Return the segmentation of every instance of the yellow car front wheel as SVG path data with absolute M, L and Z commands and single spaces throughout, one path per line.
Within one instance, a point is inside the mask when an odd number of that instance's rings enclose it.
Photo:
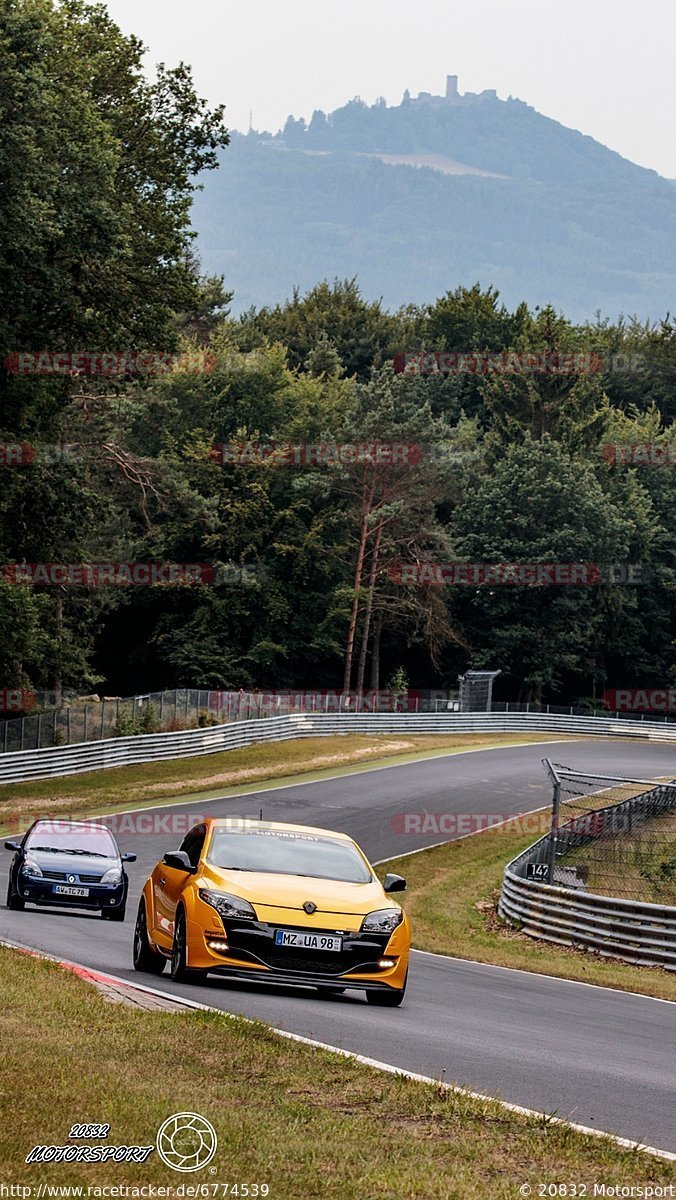
M 135 970 L 158 975 L 163 974 L 166 959 L 151 947 L 148 936 L 145 901 L 142 897 L 139 906 L 134 934 L 133 953 L 133 963 Z
M 174 925 L 174 934 L 171 961 L 171 978 L 178 982 L 185 982 L 200 983 L 206 980 L 208 972 L 204 970 L 189 969 L 187 965 L 187 936 L 185 914 L 181 908 L 177 913 Z
M 397 1007 L 401 1005 L 405 995 L 408 972 L 407 970 L 403 989 L 391 989 L 387 991 L 366 991 L 367 1002 L 372 1005 L 387 1007 Z

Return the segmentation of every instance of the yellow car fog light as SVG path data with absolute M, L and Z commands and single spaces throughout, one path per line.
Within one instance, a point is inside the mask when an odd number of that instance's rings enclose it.
M 381 968 L 387 968 L 395 966 L 395 960 L 386 958 L 382 958 L 378 964 Z
M 227 941 L 221 938 L 220 939 L 212 938 L 208 938 L 207 943 L 210 949 L 218 951 L 227 951 L 229 948 Z

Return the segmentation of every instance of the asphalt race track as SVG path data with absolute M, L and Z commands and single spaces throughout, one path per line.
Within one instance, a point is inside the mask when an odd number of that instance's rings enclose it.
M 138 976 L 131 967 L 131 946 L 137 899 L 146 876 L 165 851 L 177 848 L 183 836 L 141 832 L 117 837 L 123 850 L 137 852 L 139 861 L 129 867 L 130 895 L 126 923 L 118 925 L 90 916 L 29 908 L 17 914 L 0 907 L 0 937 L 227 1010 L 259 1018 L 276 1026 L 417 1072 L 460 1084 L 676 1153 L 676 1005 L 644 997 L 465 961 L 414 953 L 406 1002 L 397 1010 L 371 1008 L 357 990 L 326 1000 L 311 991 L 226 984 L 213 976 L 205 986 L 179 986 L 164 977 Z M 223 799 L 153 810 L 154 814 L 258 815 L 262 806 L 264 817 L 349 831 L 374 862 L 443 840 L 438 833 L 425 836 L 400 833 L 393 821 L 401 813 L 507 814 L 532 810 L 550 802 L 550 785 L 540 761 L 544 755 L 589 772 L 644 778 L 676 776 L 676 750 L 672 744 L 595 741 L 532 745 L 462 754 Z M 0 884 L 5 895 L 8 852 Z

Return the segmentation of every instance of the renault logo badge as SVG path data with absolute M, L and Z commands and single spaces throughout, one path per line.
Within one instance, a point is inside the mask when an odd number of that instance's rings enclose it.
M 303 908 L 306 914 L 310 915 L 314 914 L 317 909 L 317 905 L 313 902 L 309 900 L 303 903 Z

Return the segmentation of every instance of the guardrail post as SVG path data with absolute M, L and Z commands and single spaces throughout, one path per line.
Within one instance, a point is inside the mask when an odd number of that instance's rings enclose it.
M 548 861 L 548 883 L 553 885 L 558 831 L 561 796 L 561 781 L 555 768 L 550 759 L 542 759 L 553 783 L 553 792 L 551 826 L 549 837 L 547 861 Z

